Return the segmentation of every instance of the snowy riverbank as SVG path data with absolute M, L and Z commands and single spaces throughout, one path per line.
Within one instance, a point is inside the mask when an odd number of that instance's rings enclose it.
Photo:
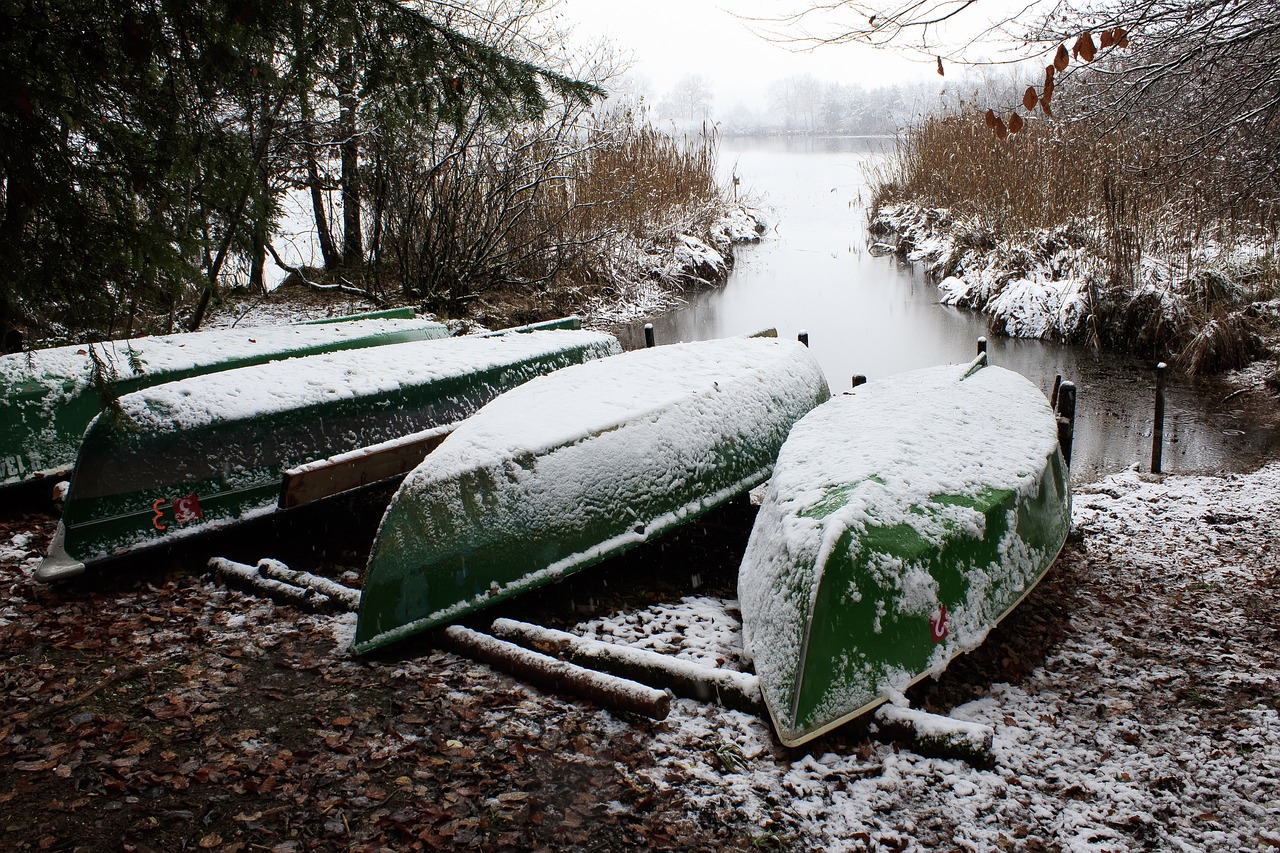
M 995 239 L 996 229 L 951 210 L 908 203 L 884 204 L 873 216 L 869 231 L 885 241 L 876 245 L 924 265 L 925 271 L 937 282 L 942 303 L 986 312 L 994 332 L 1014 337 L 1084 341 L 1099 333 L 1097 311 L 1105 312 L 1113 336 L 1118 334 L 1134 347 L 1155 350 L 1159 358 L 1181 362 L 1188 370 L 1210 372 L 1244 366 L 1257 358 L 1274 362 L 1280 343 L 1280 303 L 1267 290 L 1260 267 L 1275 260 L 1263 244 L 1226 251 L 1211 244 L 1175 260 L 1154 251 L 1138 254 L 1133 290 L 1118 292 L 1109 286 L 1109 262 L 1098 249 L 1098 238 L 1082 228 L 1041 229 L 1018 240 Z M 1214 304 L 1211 318 L 1205 316 L 1205 305 Z
M 694 219 L 673 223 L 640 241 L 620 237 L 612 244 L 609 281 L 550 292 L 536 292 L 520 287 L 495 290 L 467 305 L 467 316 L 448 320 L 453 331 L 467 331 L 478 327 L 497 328 L 574 314 L 583 316 L 591 328 L 611 328 L 678 307 L 689 290 L 722 285 L 733 265 L 736 245 L 758 242 L 768 227 L 764 212 L 749 206 L 730 206 L 708 227 L 699 227 Z M 264 295 L 231 297 L 211 316 L 205 328 L 273 325 L 346 313 L 357 313 L 382 307 L 361 296 L 359 289 L 340 289 L 335 285 L 311 288 L 286 278 L 285 284 Z
M 74 840 L 101 849 L 142 843 L 244 850 L 251 843 L 281 850 L 384 849 L 421 841 L 428 849 L 474 843 L 490 849 L 621 849 L 972 850 L 1269 850 L 1280 846 L 1280 639 L 1273 609 L 1280 580 L 1275 519 L 1280 516 L 1280 463 L 1250 474 L 1222 477 L 1116 475 L 1077 492 L 1074 535 L 1048 577 L 983 646 L 910 694 L 915 705 L 993 730 L 992 767 L 922 756 L 851 726 L 798 750 L 783 750 L 758 718 L 683 699 L 661 724 L 624 717 L 532 689 L 470 661 L 420 647 L 374 661 L 350 658 L 351 618 L 311 615 L 219 587 L 190 568 L 122 583 L 52 590 L 29 579 L 53 526 L 46 516 L 6 522 L 0 534 L 0 650 L 6 710 L 0 720 L 0 824 L 16 850 Z M 578 631 L 736 669 L 741 658 L 733 593 L 702 588 L 631 610 L 586 616 Z

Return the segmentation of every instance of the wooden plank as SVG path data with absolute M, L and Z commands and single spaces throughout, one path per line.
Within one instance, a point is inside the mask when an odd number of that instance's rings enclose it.
M 405 475 L 423 461 L 428 453 L 443 441 L 457 424 L 449 424 L 303 465 L 285 471 L 277 507 L 287 509 L 303 505 L 369 484 Z

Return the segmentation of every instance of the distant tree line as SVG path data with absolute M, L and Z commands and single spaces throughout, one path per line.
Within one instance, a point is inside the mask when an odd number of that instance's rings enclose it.
M 716 104 L 710 80 L 703 74 L 687 74 L 656 100 L 656 114 L 658 119 L 686 132 L 699 130 L 703 125 L 713 125 L 723 134 L 804 134 L 893 135 L 907 125 L 942 106 L 937 85 L 915 83 L 865 87 L 861 83 L 824 80 L 812 74 L 797 74 L 778 79 L 769 84 L 754 102 L 739 101 L 728 105 Z

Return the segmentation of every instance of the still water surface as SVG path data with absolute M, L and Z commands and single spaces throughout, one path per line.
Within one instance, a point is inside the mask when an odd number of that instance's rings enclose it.
M 722 139 L 721 167 L 740 176 L 739 196 L 754 198 L 770 216 L 771 229 L 761 244 L 739 248 L 735 269 L 723 287 L 693 294 L 687 304 L 652 321 L 658 343 L 708 339 L 775 326 L 782 337 L 805 331 L 835 394 L 850 388 L 855 373 L 873 380 L 911 369 L 973 358 L 978 337 L 988 335 L 986 316 L 938 304 L 938 293 L 919 268 L 891 256 L 875 257 L 866 250 L 867 171 L 883 161 L 890 139 L 826 138 L 821 139 Z M 1058 373 L 1078 386 L 1078 406 L 1072 479 L 1083 483 L 1136 464 L 1149 471 L 1154 395 L 1154 366 L 1137 359 L 1075 346 L 991 337 L 989 348 L 992 363 L 1019 371 L 1048 391 Z M 1233 390 L 1217 380 L 1193 382 L 1169 377 L 1162 468 L 1168 472 L 1245 471 L 1280 456 L 1280 417 L 1272 400 L 1254 391 L 1227 398 Z M 638 327 L 624 332 L 639 338 Z

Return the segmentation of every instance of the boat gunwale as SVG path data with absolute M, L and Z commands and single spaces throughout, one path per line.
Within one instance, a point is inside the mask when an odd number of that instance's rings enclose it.
M 534 572 L 524 575 L 495 594 L 480 593 L 467 600 L 457 602 L 400 626 L 380 633 L 353 645 L 354 652 L 361 654 L 398 642 L 420 632 L 442 626 L 471 611 L 476 604 L 495 604 L 537 587 L 548 581 L 562 578 L 605 561 L 643 544 L 685 522 L 712 510 L 768 479 L 774 466 L 770 465 L 709 495 L 700 497 L 647 522 L 636 522 L 644 525 L 644 533 L 638 533 L 633 529 L 616 535 L 586 550 L 565 557 Z

